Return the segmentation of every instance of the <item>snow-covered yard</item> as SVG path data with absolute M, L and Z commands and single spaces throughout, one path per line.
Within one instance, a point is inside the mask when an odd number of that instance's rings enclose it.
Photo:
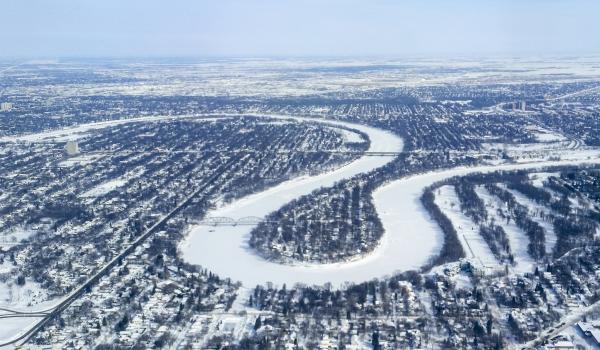
M 538 142 L 557 142 L 564 141 L 567 139 L 563 135 L 557 132 L 543 128 L 539 126 L 533 125 L 527 126 L 526 130 L 534 136 Z
M 102 183 L 96 186 L 81 194 L 80 196 L 84 198 L 92 198 L 101 196 L 106 194 L 125 185 L 133 178 L 137 177 L 141 175 L 144 169 L 140 169 L 137 171 L 133 171 L 122 176 Z
M 25 239 L 29 238 L 31 236 L 37 232 L 30 227 L 18 226 L 10 230 L 6 231 L 0 233 L 0 247 L 9 247 L 20 242 Z

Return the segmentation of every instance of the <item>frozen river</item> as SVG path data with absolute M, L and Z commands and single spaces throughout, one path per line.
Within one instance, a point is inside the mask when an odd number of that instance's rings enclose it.
M 345 282 L 358 282 L 388 276 L 396 272 L 419 268 L 438 252 L 442 242 L 442 234 L 438 225 L 430 220 L 420 201 L 423 188 L 445 178 L 477 172 L 490 172 L 496 170 L 526 169 L 557 165 L 569 165 L 585 163 L 600 163 L 598 150 L 576 150 L 561 155 L 565 160 L 452 169 L 416 175 L 393 181 L 377 189 L 373 195 L 374 203 L 385 230 L 382 240 L 373 253 L 361 259 L 346 263 L 300 266 L 283 265 L 267 261 L 257 255 L 249 248 L 247 243 L 252 226 L 222 227 L 199 226 L 192 229 L 180 246 L 185 258 L 188 262 L 200 265 L 220 275 L 241 281 L 247 286 L 269 282 L 280 285 L 284 283 L 290 286 L 296 283 L 313 284 L 323 284 L 329 282 L 338 287 Z M 331 186 L 336 182 L 380 167 L 391 161 L 392 157 L 362 157 L 336 170 L 313 176 L 307 176 L 293 179 L 259 193 L 248 196 L 209 213 L 209 216 L 239 218 L 251 216 L 264 217 L 292 200 L 321 187 Z M 169 121 L 182 117 L 165 117 L 140 118 L 87 124 L 55 131 L 49 131 L 23 136 L 0 138 L 0 142 L 13 141 L 35 142 L 50 139 L 59 139 L 125 123 Z M 403 149 L 402 139 L 386 131 L 357 124 L 306 118 L 274 117 L 304 121 L 315 121 L 355 129 L 367 134 L 371 142 L 369 152 L 397 152 Z M 193 119 L 210 121 L 214 118 L 201 119 L 202 116 L 186 116 Z M 239 114 L 224 114 L 224 118 L 240 116 Z M 342 131 L 349 140 L 355 139 L 346 131 Z
M 252 226 L 198 226 L 192 229 L 180 247 L 186 260 L 191 263 L 200 265 L 221 276 L 238 280 L 247 286 L 270 282 L 281 286 L 284 282 L 289 286 L 297 283 L 322 285 L 328 282 L 335 286 L 340 286 L 347 282 L 359 282 L 389 276 L 395 272 L 421 268 L 433 256 L 439 252 L 443 239 L 441 231 L 437 224 L 431 220 L 420 202 L 420 197 L 425 187 L 445 178 L 477 172 L 491 172 L 497 170 L 511 170 L 537 168 L 547 166 L 600 162 L 597 154 L 589 159 L 590 154 L 585 154 L 585 159 L 572 159 L 561 161 L 545 161 L 515 164 L 456 168 L 448 170 L 425 173 L 393 181 L 377 189 L 373 195 L 374 203 L 385 230 L 382 241 L 372 253 L 359 260 L 343 263 L 316 265 L 285 265 L 267 261 L 256 254 L 249 248 L 248 241 Z M 259 193 L 248 196 L 211 212 L 207 216 L 238 218 L 249 216 L 263 217 L 294 199 L 321 187 L 331 186 L 338 181 L 383 166 L 392 159 L 385 157 L 363 157 L 334 171 L 315 176 L 293 179 Z M 349 123 L 327 122 L 362 131 L 368 135 L 371 141 L 370 151 L 400 152 L 404 144 L 400 138 L 388 132 L 373 128 Z
M 252 226 L 220 227 L 199 226 L 192 229 L 180 246 L 185 258 L 188 262 L 200 265 L 220 275 L 241 281 L 248 286 L 270 282 L 280 285 L 284 283 L 291 286 L 296 283 L 313 284 L 331 283 L 338 286 L 346 282 L 358 282 L 388 276 L 395 272 L 419 268 L 438 252 L 442 242 L 442 235 L 438 225 L 430 220 L 420 201 L 423 188 L 445 178 L 477 172 L 538 168 L 543 166 L 570 165 L 586 163 L 600 163 L 598 150 L 576 150 L 561 155 L 565 160 L 459 168 L 416 175 L 393 181 L 377 189 L 373 195 L 374 203 L 385 230 L 382 240 L 374 252 L 361 259 L 346 263 L 300 266 L 283 265 L 266 261 L 257 255 L 249 248 L 247 243 Z M 321 187 L 331 186 L 336 182 L 380 167 L 391 161 L 391 157 L 367 157 L 358 159 L 338 169 L 318 175 L 301 177 L 290 180 L 259 193 L 248 196 L 209 213 L 209 216 L 239 218 L 251 216 L 264 217 L 292 200 Z M 140 118 L 87 124 L 55 131 L 49 131 L 23 136 L 0 138 L 0 142 L 13 141 L 33 142 L 61 138 L 126 123 L 167 121 L 182 118 L 167 116 L 163 117 Z M 275 117 L 268 115 L 263 117 L 323 122 L 333 126 L 341 126 L 361 131 L 367 134 L 371 142 L 369 152 L 398 152 L 403 150 L 402 139 L 389 132 L 357 124 L 308 118 Z M 203 116 L 186 116 L 198 120 L 215 120 L 211 118 L 197 119 Z M 240 114 L 225 115 L 221 117 L 236 117 Z M 346 130 L 342 132 L 352 139 Z
M 197 226 L 190 231 L 180 248 L 186 261 L 206 268 L 222 277 L 228 277 L 250 286 L 269 281 L 279 285 L 285 284 L 292 285 L 298 282 L 313 284 L 323 284 L 327 282 L 337 284 L 347 281 L 361 281 L 380 275 L 383 271 L 376 271 L 385 267 L 386 261 L 369 257 L 352 263 L 302 266 L 283 265 L 267 261 L 256 254 L 249 248 L 248 239 L 253 226 Z M 339 181 L 380 167 L 391 161 L 393 157 L 380 157 L 364 156 L 335 170 L 314 176 L 304 176 L 287 181 L 259 193 L 250 195 L 209 213 L 207 217 L 228 217 L 236 219 L 249 216 L 264 217 L 292 200 L 322 187 L 328 187 Z M 403 148 L 403 140 L 390 132 L 366 126 L 336 121 L 322 121 L 330 125 L 347 127 L 366 133 L 370 140 L 370 152 L 400 152 Z M 314 121 L 316 119 L 292 118 L 301 121 L 305 120 Z

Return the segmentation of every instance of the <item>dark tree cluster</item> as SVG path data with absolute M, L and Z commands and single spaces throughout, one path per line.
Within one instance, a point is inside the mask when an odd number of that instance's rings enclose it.
M 475 224 L 479 224 L 487 220 L 487 212 L 485 204 L 475 191 L 475 183 L 470 182 L 466 177 L 456 179 L 455 186 L 456 193 L 460 201 L 460 207 L 462 212 L 473 220 Z
M 431 262 L 431 266 L 439 265 L 444 263 L 456 261 L 466 256 L 463 249 L 456 230 L 450 220 L 439 208 L 435 203 L 435 196 L 432 188 L 426 189 L 421 198 L 422 203 L 429 214 L 438 224 L 444 234 L 444 239 L 442 247 L 438 256 Z
M 485 186 L 489 192 L 500 198 L 506 205 L 518 227 L 524 231 L 529 238 L 528 251 L 531 256 L 535 259 L 542 259 L 545 255 L 545 231 L 540 225 L 529 217 L 529 212 L 527 208 L 517 202 L 513 194 L 493 184 L 489 184 Z
M 319 206 L 313 207 L 314 198 L 309 195 L 293 201 L 267 217 L 265 221 L 255 228 L 251 234 L 250 245 L 266 258 L 283 262 L 297 261 L 302 262 L 317 262 L 321 263 L 343 261 L 372 251 L 377 245 L 383 233 L 383 229 L 371 200 L 370 194 L 362 185 L 358 184 L 351 188 L 344 190 L 338 195 L 331 196 L 327 193 L 316 194 Z

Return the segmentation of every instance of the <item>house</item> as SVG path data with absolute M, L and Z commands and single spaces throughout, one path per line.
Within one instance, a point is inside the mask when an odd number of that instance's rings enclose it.
M 583 322 L 581 321 L 577 323 L 577 326 L 585 336 L 593 338 L 592 339 L 596 345 L 600 346 L 600 321 L 587 322 Z
M 548 345 L 545 346 L 545 349 L 550 350 L 575 350 L 576 348 L 570 340 L 565 336 L 560 335 L 551 339 Z

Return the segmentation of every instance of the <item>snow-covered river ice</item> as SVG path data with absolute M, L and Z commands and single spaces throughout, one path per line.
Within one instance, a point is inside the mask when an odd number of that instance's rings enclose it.
M 600 163 L 600 152 L 595 150 L 576 150 L 562 155 L 563 161 L 547 161 L 459 168 L 425 173 L 398 179 L 380 187 L 373 193 L 374 204 L 383 225 L 385 232 L 380 243 L 372 253 L 360 259 L 342 263 L 318 265 L 284 265 L 264 260 L 248 247 L 248 239 L 253 226 L 197 226 L 192 228 L 179 246 L 187 262 L 200 265 L 223 277 L 239 280 L 247 286 L 272 282 L 278 285 L 285 283 L 289 286 L 299 283 L 310 285 L 330 283 L 336 287 L 348 282 L 359 282 L 391 275 L 395 272 L 419 268 L 438 252 L 443 241 L 441 230 L 425 211 L 420 201 L 420 197 L 425 187 L 445 178 L 477 172 L 540 168 L 546 166 L 571 165 L 587 163 Z M 383 166 L 394 158 L 364 156 L 335 170 L 316 175 L 295 178 L 261 192 L 247 196 L 208 213 L 208 217 L 229 217 L 235 219 L 252 216 L 263 218 L 292 200 L 322 187 L 332 186 L 336 182 Z M 263 117 L 327 123 L 332 127 L 344 127 L 364 132 L 370 138 L 370 152 L 399 152 L 403 150 L 403 140 L 390 132 L 358 124 L 310 118 L 265 115 Z M 168 121 L 179 117 L 163 116 L 165 117 L 140 118 L 87 124 L 55 131 L 49 131 L 28 135 L 0 139 L 2 141 L 18 141 L 33 142 L 68 137 L 98 129 L 127 123 Z M 186 116 L 200 120 L 215 120 L 211 119 L 201 119 L 197 116 Z M 224 114 L 223 118 L 240 116 Z M 341 131 L 348 138 L 348 131 Z
M 249 248 L 248 241 L 253 226 L 197 226 L 191 230 L 180 246 L 184 259 L 191 263 L 200 265 L 223 277 L 227 277 L 240 281 L 248 286 L 270 281 L 278 285 L 286 284 L 292 285 L 298 282 L 310 284 L 323 284 L 327 282 L 337 285 L 346 281 L 363 281 L 385 273 L 386 259 L 378 259 L 373 255 L 354 262 L 334 264 L 298 266 L 284 265 L 268 261 L 259 256 Z M 392 157 L 380 157 L 364 156 L 335 170 L 312 176 L 303 176 L 287 181 L 261 192 L 240 199 L 208 213 L 209 217 L 228 217 L 236 219 L 249 216 L 264 217 L 292 200 L 322 187 L 331 186 L 339 181 L 383 166 L 392 160 Z M 370 140 L 369 152 L 400 152 L 403 148 L 403 142 L 401 138 L 389 132 L 374 128 L 356 124 L 334 121 L 323 121 L 330 125 L 350 128 L 366 133 Z M 299 121 L 313 121 L 316 119 L 292 118 Z M 388 265 L 387 272 L 391 272 Z
M 285 283 L 289 286 L 299 283 L 310 285 L 319 285 L 330 283 L 334 286 L 341 286 L 348 281 L 356 283 L 392 275 L 396 272 L 419 268 L 438 252 L 443 241 L 441 230 L 425 211 L 419 199 L 424 188 L 445 178 L 477 172 L 491 172 L 497 170 L 513 170 L 583 163 L 599 163 L 599 158 L 588 159 L 571 159 L 563 161 L 549 161 L 459 168 L 416 175 L 393 181 L 377 189 L 373 194 L 374 204 L 385 230 L 382 240 L 374 251 L 361 259 L 340 263 L 315 265 L 285 265 L 265 260 L 249 248 L 248 241 L 253 226 L 197 226 L 191 229 L 186 239 L 179 245 L 184 257 L 188 262 L 199 265 L 221 276 L 240 281 L 247 286 L 271 282 L 280 286 Z M 263 217 L 278 209 L 293 199 L 308 194 L 321 187 L 331 186 L 336 182 L 380 167 L 391 161 L 391 157 L 374 157 L 364 156 L 336 170 L 318 175 L 293 179 L 263 191 L 240 199 L 210 212 L 207 217 L 226 217 L 237 219 L 250 216 Z M 351 128 L 366 133 L 371 141 L 369 152 L 400 152 L 404 148 L 402 139 L 386 131 L 361 125 L 341 122 L 322 121 L 331 124 Z M 304 118 L 293 118 L 297 120 L 308 120 Z

